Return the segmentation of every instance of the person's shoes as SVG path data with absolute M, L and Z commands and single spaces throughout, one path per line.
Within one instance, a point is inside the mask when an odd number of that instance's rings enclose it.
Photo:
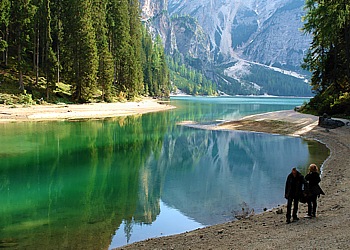
M 316 217 L 315 212 L 314 214 L 313 212 L 312 217 Z
M 293 217 L 293 221 L 298 221 L 300 219 L 297 217 Z
M 290 218 L 289 220 L 288 218 L 286 221 L 287 224 L 290 224 L 291 222 Z
M 307 214 L 303 217 L 306 218 L 310 218 L 311 220 L 312 216 L 308 214 Z

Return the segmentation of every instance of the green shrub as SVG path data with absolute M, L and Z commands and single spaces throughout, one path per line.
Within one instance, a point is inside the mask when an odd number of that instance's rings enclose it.
M 29 104 L 29 105 L 33 104 L 33 102 L 32 95 L 30 94 L 21 94 L 19 98 L 19 103 L 24 104 Z

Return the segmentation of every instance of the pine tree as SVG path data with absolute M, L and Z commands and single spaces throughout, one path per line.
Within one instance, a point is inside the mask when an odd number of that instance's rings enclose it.
M 167 65 L 163 46 L 162 41 L 159 35 L 158 35 L 155 40 L 152 53 L 152 69 L 153 75 L 152 77 L 153 81 L 151 91 L 155 96 L 169 96 L 170 92 L 170 88 L 169 73 Z
M 10 1 L 8 0 L 2 0 L 0 3 L 0 50 L 3 54 L 3 61 L 7 66 L 8 50 L 8 38 L 9 32 L 8 27 L 9 29 L 10 15 Z
M 158 43 L 159 48 L 161 64 L 161 81 L 160 86 L 161 92 L 162 97 L 169 97 L 170 93 L 170 79 L 168 66 L 166 60 L 166 58 L 163 45 L 161 41 L 160 41 L 159 45 Z
M 332 1 L 307 0 L 305 8 L 307 13 L 304 18 L 305 22 L 303 29 L 305 33 L 309 33 L 313 35 L 313 40 L 304 61 L 303 67 L 312 72 L 311 84 L 317 96 L 310 102 L 320 113 L 327 112 L 337 112 L 334 107 L 339 106 L 343 102 L 350 102 L 349 94 L 350 88 L 350 4 L 347 0 Z
M 94 0 L 94 8 L 93 15 L 94 25 L 96 36 L 98 54 L 99 58 L 98 75 L 98 85 L 102 91 L 102 100 L 109 102 L 112 100 L 112 95 L 111 91 L 113 80 L 113 60 L 112 55 L 109 50 L 108 42 L 107 21 L 106 17 L 107 5 L 107 0 Z
M 45 33 L 43 32 L 39 32 L 43 29 L 43 23 L 42 25 L 43 20 L 44 4 L 42 0 L 36 0 L 38 1 L 33 1 L 37 9 L 37 10 L 34 17 L 33 26 L 34 31 L 33 36 L 33 70 L 35 71 L 36 77 L 35 84 L 38 85 L 39 73 L 40 52 L 40 48 L 43 48 L 40 44 L 41 40 L 41 36 Z
M 56 65 L 54 70 L 56 73 L 55 81 L 58 83 L 60 82 L 60 75 L 62 68 L 62 67 L 60 59 L 61 51 L 61 46 L 63 38 L 62 16 L 63 15 L 62 10 L 62 0 L 51 0 L 52 18 L 52 48 L 56 56 Z
M 128 0 L 110 0 L 109 5 L 108 14 L 110 37 L 111 45 L 111 49 L 114 61 L 114 83 L 117 90 L 119 94 L 127 93 L 128 89 L 127 87 L 128 81 L 131 77 L 131 73 L 133 73 L 129 71 L 129 64 L 131 60 L 132 50 L 130 43 L 130 26 L 128 14 L 129 14 L 128 7 Z
M 337 88 L 342 88 L 342 85 L 348 84 L 350 77 L 350 71 L 349 67 L 350 61 L 350 39 L 349 35 L 350 27 L 350 4 L 343 0 L 341 1 L 320 1 L 308 0 L 306 3 L 307 14 L 304 18 L 306 22 L 303 29 L 307 33 L 313 33 L 313 40 L 306 57 L 304 67 L 312 71 L 313 72 L 312 81 L 313 88 L 318 92 L 322 92 L 332 85 Z
M 48 101 L 50 97 L 50 94 L 55 87 L 55 77 L 57 66 L 57 59 L 52 47 L 53 42 L 52 35 L 52 24 L 51 9 L 52 5 L 50 0 L 41 0 L 36 3 L 38 10 L 36 16 L 36 22 L 35 26 L 36 32 L 36 38 L 34 42 L 36 45 L 33 53 L 36 75 L 36 83 L 38 83 L 39 71 L 39 66 L 40 66 L 45 75 L 46 83 L 46 100 Z
M 65 43 L 65 64 L 69 83 L 73 85 L 73 99 L 78 102 L 88 102 L 91 98 L 96 89 L 96 84 L 98 65 L 98 59 L 96 42 L 96 38 L 92 22 L 92 7 L 91 0 L 86 1 L 84 0 L 77 0 L 73 1 L 67 0 L 63 0 L 64 11 L 64 23 L 63 23 Z
M 141 39 L 142 39 L 141 29 L 142 27 L 140 19 L 140 9 L 138 0 L 129 0 L 130 34 L 130 44 L 132 48 L 132 53 L 130 59 L 129 65 L 130 77 L 128 81 L 128 95 L 129 99 L 142 93 L 143 87 L 143 76 L 141 62 L 141 53 L 142 43 Z
M 142 44 L 141 57 L 143 70 L 144 88 L 145 94 L 147 95 L 151 95 L 152 85 L 153 80 L 152 69 L 152 59 L 153 47 L 151 35 L 148 33 L 145 27 L 142 27 L 142 40 L 141 38 Z
M 46 89 L 46 98 L 48 101 L 50 97 L 50 93 L 55 87 L 55 79 L 57 64 L 57 59 L 56 55 L 53 50 L 52 45 L 53 41 L 52 36 L 51 21 L 52 23 L 51 12 L 51 4 L 50 0 L 44 0 L 45 6 L 45 22 L 46 26 L 45 33 L 45 62 L 44 69 L 46 77 L 47 84 Z
M 15 38 L 13 39 L 13 43 L 16 48 L 17 52 L 17 60 L 19 87 L 22 90 L 24 90 L 23 77 L 23 72 L 25 69 L 26 63 L 26 50 L 30 50 L 31 46 L 30 41 L 30 36 L 33 31 L 31 25 L 31 21 L 35 13 L 36 9 L 30 0 L 11 0 L 11 16 L 17 18 L 12 19 L 10 30 Z
M 153 46 L 151 62 L 152 68 L 152 80 L 151 87 L 150 91 L 153 96 L 160 96 L 160 90 L 159 88 L 161 80 L 160 71 L 161 73 L 161 62 L 158 44 L 156 42 Z M 157 36 L 156 40 L 161 39 L 159 38 L 161 37 Z

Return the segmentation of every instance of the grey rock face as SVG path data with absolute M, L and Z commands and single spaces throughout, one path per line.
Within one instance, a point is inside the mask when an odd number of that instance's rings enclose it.
M 193 1 L 169 0 L 168 7 L 168 11 L 170 15 L 189 15 L 197 19 L 199 24 L 208 35 L 212 46 L 210 52 L 217 56 L 218 53 L 222 55 L 223 61 L 229 61 L 236 57 L 242 57 L 247 60 L 270 65 L 277 65 L 298 67 L 302 61 L 304 54 L 310 43 L 310 37 L 304 36 L 300 30 L 302 23 L 304 0 L 248 0 L 244 1 L 234 0 L 199 0 Z
M 141 13 L 141 17 L 143 20 L 147 20 L 155 17 L 160 14 L 164 11 L 167 11 L 168 0 L 140 0 Z
M 294 2 L 287 4 L 281 8 L 276 10 L 274 14 L 262 24 L 258 31 L 251 36 L 251 42 L 247 44 L 241 49 L 244 57 L 252 61 L 253 61 L 268 65 L 279 65 L 283 67 L 284 65 L 298 67 L 301 63 L 306 51 L 310 44 L 310 37 L 303 34 L 300 30 L 302 26 L 301 20 L 303 13 L 302 9 L 304 2 L 302 1 L 294 1 Z
M 147 23 L 149 28 L 154 35 L 159 34 L 164 42 L 166 53 L 173 54 L 175 50 L 185 56 L 189 56 L 193 58 L 201 59 L 203 63 L 212 62 L 213 59 L 210 52 L 210 46 L 209 37 L 199 24 L 196 19 L 190 16 L 178 15 L 174 15 L 171 19 L 166 6 L 168 1 L 164 0 L 140 0 L 140 3 L 142 11 L 142 20 Z
M 210 44 L 208 38 L 208 37 L 196 20 L 190 17 L 178 17 L 176 18 L 172 18 L 172 40 L 176 46 L 177 51 L 184 55 L 188 55 L 194 58 L 205 58 L 211 62 Z M 175 49 L 174 47 L 171 49 Z

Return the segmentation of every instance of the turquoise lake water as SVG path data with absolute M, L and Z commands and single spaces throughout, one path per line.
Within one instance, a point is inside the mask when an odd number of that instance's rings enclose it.
M 283 196 L 285 179 L 292 167 L 297 167 L 303 172 L 312 161 L 320 165 L 328 155 L 328 149 L 320 143 L 292 137 L 234 131 L 209 131 L 177 125 L 180 121 L 196 121 L 204 124 L 237 119 L 250 114 L 292 109 L 308 100 L 303 98 L 243 97 L 224 97 L 216 98 L 194 97 L 173 97 L 170 103 L 178 107 L 174 110 L 137 116 L 100 120 L 10 123 L 0 125 L 0 247 L 12 249 L 110 249 L 147 238 L 175 234 L 205 226 L 232 220 L 242 206 L 257 212 L 285 203 Z

